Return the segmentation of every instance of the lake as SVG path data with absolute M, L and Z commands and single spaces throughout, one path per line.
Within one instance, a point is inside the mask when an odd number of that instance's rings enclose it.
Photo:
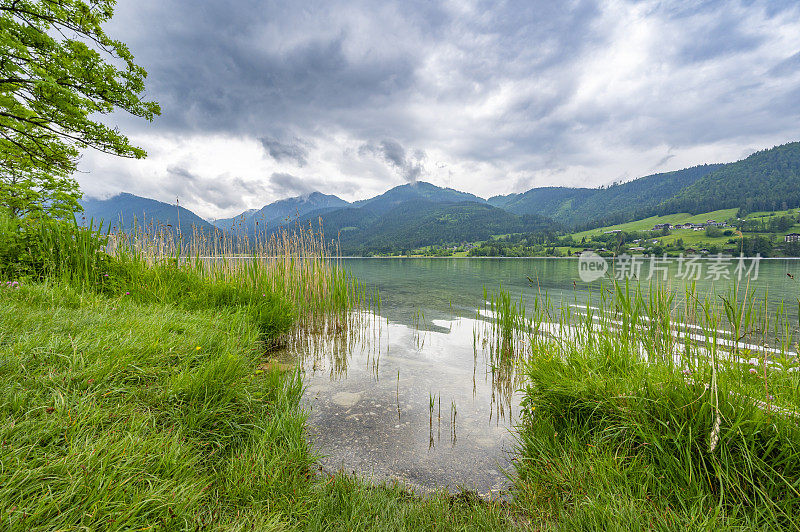
M 738 279 L 758 297 L 766 297 L 768 307 L 775 312 L 782 301 L 787 303 L 785 311 L 796 325 L 800 276 L 800 261 L 788 259 L 761 260 L 712 258 L 656 260 L 623 258 L 613 262 L 593 257 L 581 259 L 531 258 L 379 258 L 343 259 L 341 264 L 370 289 L 379 293 L 381 304 L 376 315 L 363 316 L 361 325 L 338 337 L 303 337 L 294 342 L 286 355 L 303 363 L 311 437 L 328 471 L 343 471 L 376 481 L 399 479 L 415 491 L 468 488 L 488 497 L 503 497 L 508 483 L 504 472 L 513 469 L 514 425 L 518 421 L 521 380 L 515 375 L 500 376 L 480 338 L 486 338 L 486 322 L 483 317 L 485 291 L 505 290 L 529 309 L 537 297 L 548 296 L 555 305 L 583 306 L 600 285 L 615 278 L 646 284 L 657 279 L 680 296 L 687 285 L 694 283 L 699 294 L 708 294 L 711 300 L 727 293 Z

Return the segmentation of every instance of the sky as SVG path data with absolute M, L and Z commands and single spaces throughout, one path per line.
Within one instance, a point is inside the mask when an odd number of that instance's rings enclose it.
M 119 112 L 105 117 L 149 153 L 145 160 L 126 160 L 90 151 L 83 154 L 76 177 L 87 196 L 104 198 L 124 191 L 181 205 L 208 219 L 223 218 L 285 198 L 318 190 L 350 201 L 370 197 L 398 185 L 421 180 L 487 197 L 543 186 L 599 186 L 699 164 L 740 160 L 755 151 L 800 139 L 800 3 L 793 1 L 694 2 L 680 1 L 394 1 L 119 0 L 114 17 L 106 27 L 107 34 L 126 43 L 148 73 L 146 99 L 160 102 L 163 114 L 151 123 Z

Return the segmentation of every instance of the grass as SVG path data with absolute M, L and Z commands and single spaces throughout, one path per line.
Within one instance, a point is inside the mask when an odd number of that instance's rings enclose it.
M 688 213 L 681 213 L 659 216 L 655 216 L 635 221 L 585 231 L 572 234 L 573 238 L 579 241 L 581 238 L 601 234 L 607 231 L 616 230 L 629 231 L 644 231 L 652 229 L 654 225 L 666 223 L 674 224 L 681 223 L 703 223 L 710 219 L 718 221 L 724 221 L 736 215 L 737 209 L 726 209 L 695 215 Z
M 584 231 L 571 234 L 578 243 L 583 238 L 601 235 L 605 232 L 614 230 L 631 231 L 646 231 L 652 229 L 654 225 L 666 223 L 701 223 L 711 219 L 718 221 L 725 221 L 736 216 L 738 209 L 726 209 L 695 215 L 683 213 L 652 217 L 631 222 Z M 680 229 L 671 231 L 670 235 L 664 236 L 654 234 L 652 238 L 665 245 L 673 244 L 680 238 L 685 246 L 700 249 L 706 246 L 714 245 L 724 248 L 736 247 L 728 241 L 742 237 L 736 233 L 730 236 L 708 237 L 704 231 L 685 230 Z M 797 216 L 797 209 L 749 213 L 745 219 L 771 218 L 790 215 Z M 784 231 L 772 233 L 759 233 L 781 241 L 786 234 L 800 231 L 800 224 L 796 222 L 794 226 Z M 571 253 L 582 248 L 568 248 L 564 251 Z M 753 235 L 747 232 L 748 237 Z
M 518 428 L 512 505 L 481 501 L 466 492 L 454 497 L 441 493 L 418 499 L 398 485 L 373 486 L 345 475 L 320 475 L 316 456 L 306 439 L 300 374 L 269 364 L 270 350 L 291 332 L 347 333 L 353 311 L 372 304 L 362 288 L 339 269 L 311 234 L 258 243 L 250 261 L 233 260 L 225 249 L 201 241 L 191 258 L 143 238 L 129 242 L 117 238 L 111 255 L 102 251 L 100 233 L 62 228 L 39 236 L 45 242 L 38 257 L 33 255 L 19 286 L 0 286 L 0 530 L 282 530 L 482 530 L 520 527 L 572 530 L 797 529 L 800 506 L 800 429 L 793 412 L 800 411 L 800 374 L 796 357 L 796 327 L 783 312 L 770 315 L 744 286 L 711 301 L 690 289 L 680 297 L 659 287 L 604 286 L 583 312 L 556 307 L 541 294 L 531 311 L 505 291 L 484 294 L 491 321 L 474 339 L 488 347 L 492 384 L 509 399 L 518 386 L 524 387 L 523 418 Z M 731 338 L 778 348 L 769 356 L 759 349 L 725 342 Z
M 316 455 L 306 438 L 306 414 L 300 404 L 303 388 L 299 374 L 269 363 L 269 351 L 292 331 L 322 330 L 327 335 L 348 330 L 352 310 L 368 308 L 372 303 L 356 281 L 344 274 L 306 234 L 258 245 L 249 261 L 234 260 L 210 247 L 198 248 L 190 259 L 170 248 L 141 236 L 131 241 L 69 226 L 54 226 L 36 236 L 42 245 L 22 263 L 1 265 L 4 272 L 26 272 L 13 287 L 0 282 L 0 446 L 0 529 L 5 530 L 317 530 L 467 530 L 506 529 L 515 517 L 503 505 L 437 493 L 421 500 L 397 485 L 372 486 L 346 476 L 320 474 Z
M 4 421 L 0 431 L 0 530 L 79 529 L 266 530 L 286 528 L 362 530 L 373 529 L 493 529 L 506 527 L 510 515 L 502 506 L 454 499 L 440 494 L 421 501 L 397 486 L 372 487 L 345 476 L 317 476 L 316 458 L 305 437 L 305 413 L 299 405 L 303 387 L 298 374 L 259 370 L 265 358 L 262 331 L 242 308 L 188 309 L 166 303 L 141 303 L 131 298 L 83 292 L 62 284 L 22 284 L 21 289 L 0 289 L 0 411 Z
M 610 293 L 602 291 L 589 313 L 575 315 L 563 310 L 557 322 L 571 334 L 537 337 L 524 371 L 528 381 L 523 402 L 524 420 L 518 435 L 517 503 L 530 514 L 564 529 L 601 530 L 707 530 L 800 530 L 800 429 L 794 412 L 800 412 L 800 383 L 796 358 L 786 357 L 791 367 L 778 370 L 764 354 L 755 375 L 739 356 L 759 356 L 723 346 L 722 340 L 732 332 L 769 338 L 770 325 L 745 290 L 729 295 L 729 311 L 689 291 L 681 300 L 656 286 L 648 293 L 620 285 Z

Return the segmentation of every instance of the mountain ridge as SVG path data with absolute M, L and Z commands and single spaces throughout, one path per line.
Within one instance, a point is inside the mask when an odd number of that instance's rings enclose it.
M 175 225 L 179 211 L 182 225 L 196 223 L 204 232 L 216 229 L 243 231 L 252 235 L 257 229 L 272 232 L 285 229 L 293 223 L 321 222 L 329 234 L 337 234 L 345 246 L 364 252 L 433 245 L 484 240 L 492 235 L 516 232 L 588 229 L 673 212 L 691 212 L 713 208 L 767 209 L 785 205 L 800 206 L 800 141 L 759 151 L 739 161 L 722 164 L 705 164 L 679 170 L 654 174 L 606 187 L 592 188 L 550 186 L 484 199 L 472 194 L 420 181 L 399 185 L 371 198 L 350 202 L 318 191 L 273 202 L 259 209 L 246 211 L 236 217 L 214 221 L 213 225 L 186 209 L 125 193 L 106 200 L 85 200 L 86 216 L 105 214 L 106 219 L 126 219 L 138 213 L 164 225 Z

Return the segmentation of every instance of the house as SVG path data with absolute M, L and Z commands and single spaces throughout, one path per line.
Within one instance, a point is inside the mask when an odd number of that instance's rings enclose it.
M 800 242 L 800 234 L 798 233 L 790 233 L 784 236 L 784 242 Z
M 661 224 L 656 224 L 653 228 L 652 230 L 655 231 L 666 229 L 668 230 L 672 228 L 672 225 L 669 223 L 665 223 Z
M 634 251 L 639 252 L 645 251 L 645 248 L 641 246 L 636 246 L 638 247 L 632 247 L 631 246 L 630 251 Z
M 618 229 L 617 229 L 615 230 L 604 231 L 604 234 L 614 234 L 619 233 L 622 231 Z

